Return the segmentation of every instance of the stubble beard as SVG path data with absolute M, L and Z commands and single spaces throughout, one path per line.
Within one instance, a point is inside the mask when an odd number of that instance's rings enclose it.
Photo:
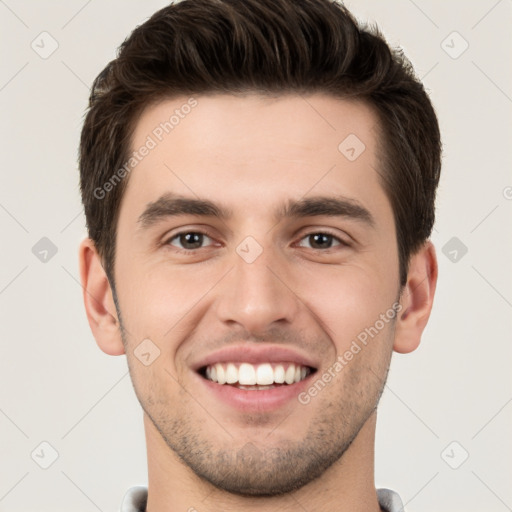
M 130 373 L 136 395 L 144 411 L 166 444 L 193 473 L 216 488 L 236 495 L 248 497 L 267 497 L 278 496 L 298 490 L 323 475 L 333 464 L 340 461 L 371 415 L 375 412 L 387 379 L 391 357 L 390 353 L 379 361 L 380 368 L 351 363 L 344 368 L 337 388 L 335 379 L 307 405 L 300 407 L 316 407 L 317 413 L 310 421 L 306 433 L 298 443 L 287 440 L 282 426 L 278 425 L 272 433 L 272 438 L 281 435 L 282 441 L 278 447 L 266 448 L 260 445 L 265 442 L 265 434 L 259 442 L 244 441 L 240 442 L 226 431 L 223 437 L 224 446 L 219 448 L 219 444 L 207 431 L 212 429 L 213 416 L 203 409 L 182 389 L 180 393 L 181 402 L 178 406 L 169 402 L 164 386 L 158 396 L 151 396 L 147 391 L 150 386 L 142 386 L 147 392 L 140 392 L 129 358 Z M 125 348 L 130 347 L 118 303 L 115 299 L 122 337 Z M 272 420 L 261 416 L 255 415 L 246 419 L 246 425 L 260 425 Z M 393 336 L 395 322 L 391 322 L 389 336 Z M 199 418 L 190 413 L 194 409 L 204 416 Z M 371 343 L 387 343 L 377 339 Z

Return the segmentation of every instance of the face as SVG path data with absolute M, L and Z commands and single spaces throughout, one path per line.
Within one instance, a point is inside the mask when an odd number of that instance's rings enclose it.
M 194 108 L 182 108 L 189 98 L 170 99 L 147 108 L 139 119 L 132 140 L 132 150 L 155 143 L 131 172 L 120 210 L 116 248 L 115 273 L 118 313 L 122 319 L 124 344 L 135 390 L 144 410 L 174 456 L 179 457 L 196 474 L 220 488 L 239 494 L 272 495 L 293 490 L 321 475 L 342 456 L 375 409 L 386 378 L 394 337 L 394 315 L 400 290 L 398 256 L 392 209 L 379 181 L 378 130 L 376 118 L 368 106 L 321 95 L 270 97 L 197 96 Z M 180 120 L 165 132 L 162 126 L 178 108 Z

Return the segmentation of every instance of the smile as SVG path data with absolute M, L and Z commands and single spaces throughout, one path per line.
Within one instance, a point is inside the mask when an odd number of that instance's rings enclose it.
M 272 389 L 279 386 L 291 385 L 299 382 L 303 380 L 315 370 L 310 367 L 299 364 L 286 362 L 278 363 L 268 363 L 253 364 L 245 362 L 241 363 L 237 362 L 223 362 L 208 365 L 200 370 L 200 374 L 206 379 L 221 385 L 231 385 L 241 389 L 255 391 Z

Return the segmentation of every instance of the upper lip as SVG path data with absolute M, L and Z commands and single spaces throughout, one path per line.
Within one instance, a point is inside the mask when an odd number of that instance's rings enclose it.
M 194 370 L 197 371 L 207 366 L 217 363 L 238 362 L 242 363 L 244 362 L 252 364 L 288 362 L 310 367 L 314 369 L 318 369 L 318 363 L 307 356 L 295 350 L 281 346 L 271 345 L 263 346 L 259 345 L 236 345 L 224 348 L 211 353 L 192 365 Z

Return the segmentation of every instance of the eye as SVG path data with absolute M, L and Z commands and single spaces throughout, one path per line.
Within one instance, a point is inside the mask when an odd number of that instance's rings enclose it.
M 305 246 L 302 241 L 305 240 L 310 243 L 310 248 L 315 249 L 329 249 L 335 246 L 347 246 L 349 245 L 339 238 L 329 233 L 325 232 L 317 232 L 315 233 L 311 233 L 303 237 L 298 245 L 302 247 L 306 247 Z
M 185 231 L 175 235 L 168 239 L 167 244 L 176 247 L 183 249 L 182 252 L 191 251 L 202 248 L 205 241 L 208 240 L 212 243 L 212 239 L 206 234 L 201 232 L 191 231 Z

